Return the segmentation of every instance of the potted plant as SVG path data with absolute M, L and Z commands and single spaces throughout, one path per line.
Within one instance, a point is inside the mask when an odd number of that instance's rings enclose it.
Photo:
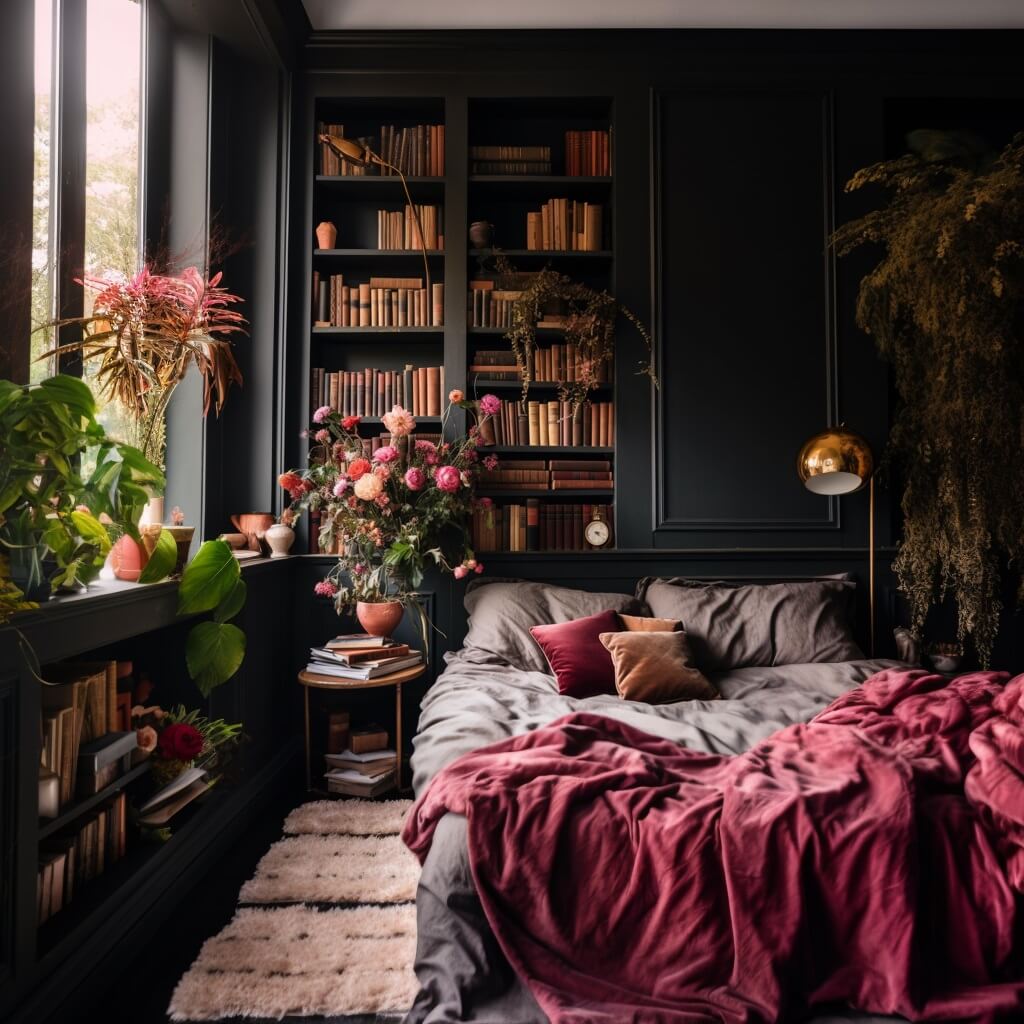
M 0 380 L 0 542 L 9 561 L 10 580 L 31 601 L 45 600 L 51 591 L 85 585 L 97 577 L 113 541 L 120 533 L 138 538 L 137 522 L 148 499 L 164 486 L 164 475 L 135 448 L 110 439 L 96 419 L 95 401 L 88 387 L 78 378 L 60 375 L 30 386 Z M 93 468 L 83 471 L 87 454 Z
M 1020 565 L 1024 564 L 1024 491 L 1019 468 L 1024 462 L 1021 410 L 1024 405 L 1024 173 L 1024 134 L 1018 134 L 1000 155 L 988 151 L 977 139 L 963 134 L 920 130 L 909 134 L 910 154 L 860 170 L 847 185 L 847 191 L 879 186 L 890 194 L 887 202 L 837 231 L 834 241 L 841 256 L 869 243 L 881 256 L 859 285 L 857 323 L 874 338 L 880 355 L 891 363 L 898 397 L 887 455 L 902 480 L 903 537 L 893 568 L 910 604 L 913 631 L 920 637 L 931 604 L 950 594 L 956 601 L 959 645 L 971 634 L 981 665 L 987 666 L 1000 622 L 1002 575 L 1010 567 L 1023 599 Z
M 157 274 L 147 267 L 131 278 L 88 275 L 80 282 L 94 293 L 91 315 L 54 321 L 49 327 L 81 326 L 82 338 L 59 345 L 50 355 L 80 351 L 82 360 L 99 360 L 95 376 L 100 393 L 117 400 L 128 413 L 134 436 L 130 438 L 152 464 L 163 466 L 165 412 L 175 390 L 193 365 L 204 381 L 204 417 L 213 403 L 219 416 L 231 384 L 241 385 L 242 377 L 232 351 L 232 336 L 244 330 L 247 320 L 233 307 L 242 300 L 222 287 L 220 272 L 208 279 L 196 268 L 189 268 L 177 275 Z M 145 522 L 160 523 L 163 519 L 162 498 L 157 498 L 146 513 Z
M 475 499 L 475 485 L 482 464 L 492 469 L 498 462 L 493 454 L 482 460 L 478 451 L 479 431 L 474 426 L 466 437 L 439 444 L 414 438 L 415 418 L 398 405 L 383 417 L 391 442 L 369 453 L 358 433 L 360 417 L 342 417 L 326 405 L 314 413 L 313 447 L 308 469 L 283 473 L 278 481 L 290 495 L 293 515 L 311 509 L 320 511 L 320 547 L 325 550 L 343 550 L 334 567 L 315 587 L 316 594 L 332 599 L 339 614 L 353 610 L 364 630 L 375 635 L 389 635 L 397 625 L 405 607 L 419 613 L 424 634 L 423 614 L 414 596 L 428 564 L 435 564 L 459 578 L 484 569 L 475 558 L 469 539 L 469 516 L 476 505 L 490 506 L 490 499 Z M 452 391 L 442 421 L 442 434 L 453 406 L 470 408 L 461 391 Z M 501 403 L 493 394 L 482 405 L 496 412 Z

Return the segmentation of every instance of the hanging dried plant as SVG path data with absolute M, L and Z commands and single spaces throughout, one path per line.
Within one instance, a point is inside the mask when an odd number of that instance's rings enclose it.
M 888 452 L 905 480 L 902 501 L 904 536 L 893 568 L 910 602 L 914 631 L 920 634 L 930 605 L 950 594 L 957 600 L 959 640 L 972 636 L 981 664 L 988 665 L 999 622 L 1001 572 L 1008 563 L 1019 573 L 1024 551 L 1024 151 L 1024 134 L 1018 134 L 998 157 L 985 159 L 968 138 L 919 131 L 908 138 L 916 153 L 860 170 L 847 185 L 847 192 L 876 184 L 892 191 L 889 204 L 839 229 L 833 241 L 842 256 L 866 243 L 881 244 L 885 254 L 860 284 L 856 322 L 874 338 L 880 354 L 892 364 L 898 400 Z M 1024 602 L 1024 581 L 1019 581 L 1018 598 Z

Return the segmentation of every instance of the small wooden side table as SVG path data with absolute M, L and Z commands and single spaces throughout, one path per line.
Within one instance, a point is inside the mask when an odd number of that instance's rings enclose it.
M 400 792 L 402 785 L 402 685 L 418 678 L 426 672 L 426 663 L 415 666 L 369 680 L 358 680 L 335 678 L 304 670 L 299 672 L 298 681 L 303 686 L 304 698 L 304 720 L 306 779 L 307 791 L 312 791 L 312 780 L 310 733 L 310 706 L 309 693 L 311 688 L 342 692 L 387 687 L 395 687 L 395 746 L 397 755 L 396 774 L 396 786 Z

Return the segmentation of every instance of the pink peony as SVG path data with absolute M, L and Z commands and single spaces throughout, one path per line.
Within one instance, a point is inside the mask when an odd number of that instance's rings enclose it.
M 404 480 L 408 488 L 413 491 L 418 491 L 422 490 L 426 483 L 426 476 L 423 470 L 417 467 L 411 467 L 406 472 L 404 476 Z
M 315 410 L 312 418 L 314 423 L 321 424 L 331 413 L 333 409 L 329 406 L 322 406 Z
M 338 479 L 333 488 L 333 495 L 336 497 L 342 497 L 349 485 L 349 479 L 343 476 Z
M 484 567 L 483 563 L 477 562 L 473 571 L 478 574 L 482 574 L 484 571 Z
M 314 440 L 321 444 L 326 444 L 330 439 L 330 432 L 325 429 L 321 429 L 314 434 Z
M 457 492 L 462 482 L 459 471 L 453 466 L 444 465 L 437 468 L 435 472 L 435 482 L 438 488 L 444 492 L 451 493 Z
M 451 389 L 448 397 L 450 403 L 456 404 L 462 402 L 464 399 L 464 392 L 460 389 Z
M 495 415 L 500 411 L 501 405 L 501 400 L 496 396 L 492 394 L 486 394 L 481 398 L 479 403 L 480 411 L 486 415 Z
M 391 472 L 391 467 L 385 464 L 377 464 L 373 469 L 373 474 L 382 480 L 389 479 Z
M 386 508 L 390 503 L 390 499 L 387 495 L 382 493 L 375 499 L 375 503 L 378 507 L 382 508 Z
M 325 579 L 316 583 L 314 587 L 314 591 L 317 596 L 332 598 L 337 594 L 338 590 L 337 586 L 330 580 Z
M 487 470 L 492 471 L 498 466 L 499 461 L 496 455 L 490 455 L 484 458 L 483 463 Z
M 461 580 L 469 574 L 469 570 L 463 565 L 459 565 L 454 568 L 453 573 L 454 577 Z
M 356 458 L 348 465 L 348 475 L 352 481 L 357 481 L 364 475 L 370 471 L 371 467 L 370 462 L 364 458 Z
M 415 451 L 427 454 L 436 453 L 437 449 L 435 443 L 425 440 L 415 440 Z
M 424 461 L 426 465 L 432 466 L 437 465 L 439 461 L 439 457 L 436 452 L 431 453 L 427 453 L 424 457 Z
M 412 433 L 415 428 L 415 420 L 411 413 L 396 404 L 390 412 L 383 414 L 383 423 L 393 437 L 402 437 Z
M 371 501 L 375 499 L 382 493 L 384 486 L 383 481 L 378 477 L 372 474 L 367 474 L 360 477 L 356 482 L 354 486 L 354 492 L 357 497 L 365 501 Z
M 395 461 L 399 456 L 398 448 L 389 445 L 378 448 L 373 454 L 373 460 L 382 463 L 389 463 Z

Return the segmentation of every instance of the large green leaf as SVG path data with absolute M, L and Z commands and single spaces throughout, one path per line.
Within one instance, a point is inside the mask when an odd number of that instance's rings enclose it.
M 189 673 L 204 697 L 236 673 L 244 658 L 246 645 L 246 637 L 242 630 L 232 624 L 208 621 L 200 623 L 191 630 L 186 642 L 186 660 Z
M 213 618 L 217 622 L 226 622 L 235 616 L 245 604 L 247 593 L 246 582 L 238 577 L 232 590 L 224 600 L 215 609 Z
M 205 542 L 185 569 L 179 589 L 178 614 L 188 614 L 212 610 L 228 597 L 240 575 L 239 565 L 226 542 L 216 540 Z
M 172 534 L 167 530 L 162 530 L 160 534 L 156 545 L 145 567 L 137 580 L 141 584 L 155 583 L 164 579 L 173 571 L 177 560 L 177 545 Z
M 79 535 L 85 540 L 97 545 L 101 554 L 105 556 L 111 548 L 111 542 L 106 529 L 94 516 L 87 512 L 75 510 L 71 512 L 70 517 Z
M 40 386 L 40 393 L 49 399 L 72 410 L 82 416 L 92 419 L 95 414 L 95 401 L 90 389 L 81 379 L 67 375 L 58 375 L 43 381 Z

